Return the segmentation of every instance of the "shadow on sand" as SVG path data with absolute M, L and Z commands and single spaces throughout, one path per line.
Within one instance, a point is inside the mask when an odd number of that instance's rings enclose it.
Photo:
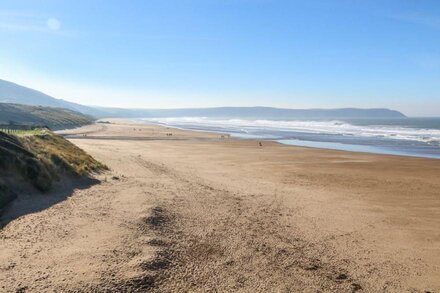
M 12 221 L 20 217 L 25 215 L 42 211 L 56 204 L 65 200 L 71 196 L 75 190 L 88 188 L 99 183 L 99 180 L 91 178 L 82 178 L 84 179 L 71 180 L 60 183 L 55 186 L 54 190 L 48 193 L 41 194 L 43 193 L 34 192 L 18 195 L 18 197 L 5 208 L 0 215 L 0 229 L 2 229 Z

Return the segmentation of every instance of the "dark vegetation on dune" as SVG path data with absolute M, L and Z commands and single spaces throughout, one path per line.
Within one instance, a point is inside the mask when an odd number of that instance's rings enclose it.
M 35 125 L 46 126 L 53 130 L 79 127 L 93 123 L 93 118 L 89 116 L 71 110 L 59 108 L 36 106 L 23 105 L 19 104 L 0 103 L 0 125 Z
M 9 135 L 0 131 L 0 210 L 16 197 L 16 193 L 24 190 L 35 189 L 41 192 L 46 192 L 50 191 L 54 183 L 64 178 L 75 178 L 88 177 L 91 173 L 101 171 L 108 168 L 96 160 L 79 148 L 62 137 L 46 130 L 42 130 L 40 134 L 36 135 L 20 136 Z

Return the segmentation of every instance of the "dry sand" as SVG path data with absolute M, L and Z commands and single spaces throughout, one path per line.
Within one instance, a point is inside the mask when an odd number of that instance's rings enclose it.
M 114 124 L 98 124 L 69 132 L 73 142 L 110 167 L 113 171 L 97 176 L 101 183 L 61 189 L 53 194 L 19 199 L 3 217 L 4 228 L 0 232 L 0 292 L 44 292 L 48 291 L 101 292 L 419 292 L 440 292 L 440 160 L 436 160 L 355 153 L 294 147 L 268 142 L 247 141 L 222 138 L 220 134 L 184 131 L 113 120 Z M 41 207 L 21 216 L 20 210 L 30 206 Z

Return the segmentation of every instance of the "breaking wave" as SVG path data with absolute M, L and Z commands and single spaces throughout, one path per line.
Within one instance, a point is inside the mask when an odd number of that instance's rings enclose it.
M 143 120 L 173 127 L 211 131 L 216 131 L 229 133 L 237 135 L 251 135 L 255 137 L 266 138 L 290 138 L 292 133 L 300 133 L 347 136 L 380 138 L 398 140 L 417 141 L 427 143 L 433 145 L 440 145 L 440 129 L 432 129 L 416 128 L 404 126 L 376 125 L 355 125 L 347 122 L 335 120 L 331 121 L 308 121 L 298 120 L 288 121 L 266 120 L 219 119 L 214 119 L 203 117 L 180 117 L 178 118 L 149 118 Z

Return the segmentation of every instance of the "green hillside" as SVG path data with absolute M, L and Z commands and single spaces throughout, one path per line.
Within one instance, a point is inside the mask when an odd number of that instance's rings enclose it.
M 78 112 L 89 115 L 98 116 L 102 116 L 100 110 L 90 107 L 71 102 L 64 100 L 55 98 L 36 90 L 19 85 L 12 82 L 6 81 L 0 79 L 0 103 L 8 103 L 21 104 L 35 106 L 44 106 L 49 107 L 69 109 Z
M 21 125 L 42 125 L 47 126 L 51 129 L 54 130 L 78 127 L 89 124 L 93 122 L 93 118 L 89 116 L 68 109 L 25 105 L 18 104 L 0 103 L 0 125 L 16 124 Z

